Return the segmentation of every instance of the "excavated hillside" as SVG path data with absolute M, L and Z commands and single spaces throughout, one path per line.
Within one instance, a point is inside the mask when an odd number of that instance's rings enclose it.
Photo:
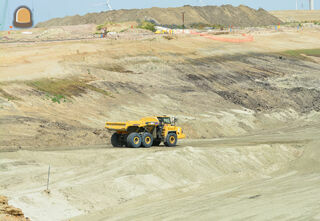
M 77 16 L 70 16 L 62 18 L 55 18 L 48 21 L 37 24 L 37 27 L 62 26 L 65 25 L 94 24 L 103 24 L 107 22 L 119 22 L 151 20 L 155 21 L 157 24 L 166 25 L 182 25 L 182 13 L 185 12 L 185 23 L 187 26 L 196 23 L 228 26 L 231 25 L 239 27 L 243 27 L 262 26 L 278 24 L 280 20 L 262 9 L 256 10 L 243 5 L 236 7 L 229 5 L 224 5 L 220 7 L 216 6 L 206 6 L 202 7 L 192 6 L 188 6 L 173 8 L 157 8 L 124 10 L 115 10 L 98 13 L 90 13 L 83 16 L 75 15 Z
M 84 26 L 89 31 L 91 25 L 40 29 L 33 29 L 28 42 L 14 41 L 22 37 L 20 31 L 12 31 L 10 43 L 2 41 L 0 45 L 0 220 L 27 220 L 28 216 L 32 221 L 80 220 L 231 220 L 320 220 L 320 214 L 320 156 L 320 76 L 320 28 L 306 27 L 299 32 L 294 28 L 282 27 L 280 31 L 258 28 L 249 31 L 253 41 L 240 43 L 232 43 L 216 41 L 206 35 L 179 34 L 171 36 L 154 34 L 150 32 L 137 33 L 135 29 L 122 33 L 116 39 L 111 36 L 101 39 L 63 40 L 78 28 L 85 35 Z M 178 116 L 178 125 L 183 127 L 188 139 L 179 141 L 177 147 L 127 148 L 111 147 L 110 134 L 104 127 L 106 121 L 138 120 L 142 116 L 164 115 Z M 222 38 L 241 38 L 248 33 L 241 29 L 242 33 L 221 34 Z M 35 40 L 40 32 L 45 32 L 40 42 Z M 191 138 L 215 138 L 211 139 L 195 139 Z
M 290 34 L 282 33 L 255 37 L 255 41 L 250 43 L 234 44 L 218 42 L 198 36 L 178 36 L 170 41 L 156 34 L 152 39 L 132 41 L 122 40 L 95 40 L 67 42 L 36 43 L 23 45 L 15 44 L 0 45 L 5 55 L 1 57 L 3 62 L 0 67 L 0 146 L 6 149 L 31 148 L 54 146 L 77 146 L 95 144 L 105 145 L 109 140 L 110 134 L 103 128 L 106 121 L 116 121 L 137 120 L 141 117 L 166 114 L 176 116 L 189 138 L 214 138 L 230 136 L 238 136 L 276 128 L 289 128 L 306 125 L 319 120 L 320 102 L 319 78 L 320 68 L 318 50 L 307 50 L 283 52 L 277 50 L 320 47 L 318 33 L 306 31 L 302 34 L 296 33 Z

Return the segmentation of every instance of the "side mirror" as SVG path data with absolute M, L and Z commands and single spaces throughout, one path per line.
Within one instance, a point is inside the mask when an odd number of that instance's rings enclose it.
M 172 116 L 172 121 L 175 125 L 177 123 L 178 119 L 179 118 L 173 117 Z

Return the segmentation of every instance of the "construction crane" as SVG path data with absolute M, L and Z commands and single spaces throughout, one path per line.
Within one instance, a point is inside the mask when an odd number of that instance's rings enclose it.
M 0 13 L 2 13 L 2 17 L 0 21 L 0 30 L 4 30 L 6 23 L 7 10 L 8 6 L 8 1 L 10 0 L 4 0 L 4 4 L 3 11 Z

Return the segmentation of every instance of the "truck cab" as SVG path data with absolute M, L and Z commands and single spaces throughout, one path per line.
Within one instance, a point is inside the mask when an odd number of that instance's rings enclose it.
M 161 117 L 157 117 L 160 125 L 163 125 L 162 136 L 162 137 L 166 137 L 168 134 L 169 133 L 173 133 L 177 134 L 177 138 L 179 139 L 183 139 L 185 138 L 185 134 L 183 132 L 182 128 L 176 126 L 177 118 L 173 117 L 163 116 Z

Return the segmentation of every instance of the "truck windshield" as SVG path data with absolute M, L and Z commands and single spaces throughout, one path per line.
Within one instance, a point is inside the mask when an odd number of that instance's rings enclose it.
M 158 118 L 161 123 L 167 124 L 171 124 L 171 122 L 170 117 L 160 117 Z

